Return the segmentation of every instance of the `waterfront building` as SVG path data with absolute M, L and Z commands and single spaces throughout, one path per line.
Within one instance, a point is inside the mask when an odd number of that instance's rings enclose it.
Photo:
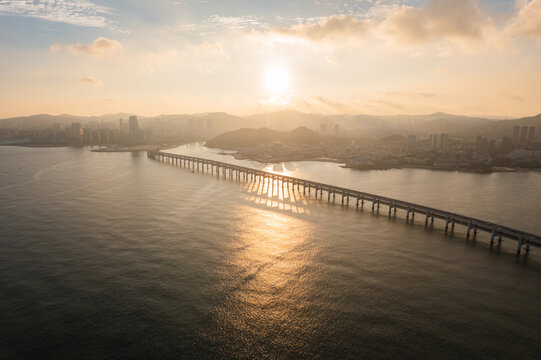
M 432 134 L 431 136 L 430 134 L 430 146 L 431 150 L 437 150 L 438 148 L 438 135 L 436 135 Z
M 130 141 L 132 141 L 133 142 L 138 140 L 138 137 L 139 129 L 137 116 L 130 116 L 128 126 L 129 124 L 129 135 Z
M 513 133 L 512 142 L 514 146 L 518 146 L 519 142 L 520 126 L 514 126 L 513 129 Z
M 406 141 L 406 153 L 410 154 L 415 153 L 416 153 L 416 135 L 408 135 Z
M 528 144 L 532 144 L 534 142 L 535 136 L 535 126 L 534 128 L 533 126 L 529 128 Z
M 448 151 L 448 134 L 446 133 L 442 133 L 439 137 L 439 147 L 441 151 Z
M 506 154 L 511 152 L 512 150 L 512 139 L 508 137 L 502 137 L 501 142 L 501 146 L 500 148 L 502 153 Z
M 529 130 L 528 126 L 522 126 L 520 132 L 519 144 L 521 145 L 525 145 L 527 143 L 528 135 L 528 130 Z

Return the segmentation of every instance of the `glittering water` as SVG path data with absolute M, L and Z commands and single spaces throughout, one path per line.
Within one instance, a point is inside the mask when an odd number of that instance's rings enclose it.
M 537 248 L 526 258 L 515 259 L 511 241 L 500 250 L 490 250 L 484 237 L 466 243 L 460 228 L 453 236 L 445 235 L 440 224 L 427 229 L 421 224 L 406 224 L 402 218 L 393 219 L 300 196 L 296 191 L 276 189 L 273 197 L 267 189 L 150 161 L 143 153 L 92 153 L 85 149 L 37 149 L 0 147 L 0 312 L 0 358 L 184 358 L 401 358 L 405 357 L 492 358 L 536 358 L 541 350 L 541 264 Z M 286 163 L 283 170 L 308 179 L 327 181 L 429 205 L 444 201 L 441 207 L 460 212 L 486 211 L 481 218 L 505 220 L 508 224 L 540 233 L 536 184 L 540 184 L 537 173 L 499 174 L 490 181 L 476 180 L 479 175 L 421 171 L 360 173 L 338 168 L 336 164 Z M 175 152 L 204 152 L 223 161 L 234 162 L 233 158 L 210 154 L 200 147 L 185 147 Z M 498 207 L 513 193 L 515 201 L 507 207 Z M 453 195 L 453 190 L 462 188 L 465 193 Z M 446 174 L 454 180 L 443 182 Z

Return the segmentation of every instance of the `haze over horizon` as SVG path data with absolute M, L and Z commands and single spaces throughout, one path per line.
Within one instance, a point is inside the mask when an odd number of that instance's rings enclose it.
M 288 109 L 309 113 L 385 115 L 447 113 L 477 116 L 520 117 L 541 113 L 541 68 L 541 0 L 435 0 L 321 1 L 303 0 L 296 3 L 248 1 L 121 1 L 86 0 L 30 1 L 0 0 L 0 66 L 2 70 L 0 118 L 38 114 L 77 114 L 83 116 L 129 112 L 142 115 L 199 113 L 221 111 L 242 116 L 258 113 Z

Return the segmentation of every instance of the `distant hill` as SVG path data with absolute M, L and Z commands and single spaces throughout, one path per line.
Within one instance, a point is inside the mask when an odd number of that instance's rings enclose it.
M 339 139 L 329 136 L 322 135 L 305 127 L 300 127 L 290 132 L 272 130 L 268 128 L 261 128 L 257 129 L 245 128 L 233 131 L 227 132 L 210 139 L 206 143 L 206 147 L 228 149 L 248 147 L 253 147 L 262 144 L 269 144 L 275 142 L 290 144 L 307 145 L 326 143 L 337 143 Z

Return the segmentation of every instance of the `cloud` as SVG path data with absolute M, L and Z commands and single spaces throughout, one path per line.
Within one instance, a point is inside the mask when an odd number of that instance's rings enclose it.
M 479 0 L 429 0 L 423 7 L 416 7 L 405 5 L 376 5 L 371 9 L 369 18 L 362 18 L 351 15 L 335 15 L 314 19 L 306 19 L 295 25 L 288 27 L 280 27 L 272 29 L 270 33 L 291 38 L 301 38 L 312 42 L 331 41 L 349 39 L 361 39 L 372 35 L 374 39 L 390 39 L 401 44 L 416 44 L 448 40 L 463 43 L 481 40 L 492 28 L 492 20 L 484 12 L 479 4 Z
M 390 36 L 402 42 L 411 43 L 422 43 L 447 39 L 462 41 L 478 40 L 482 38 L 486 28 L 490 23 L 490 18 L 484 14 L 476 0 L 429 0 L 424 7 L 418 8 L 404 5 L 392 7 L 382 23 L 383 31 Z
M 333 15 L 322 19 L 315 23 L 301 23 L 288 27 L 283 27 L 273 30 L 276 34 L 293 37 L 304 38 L 311 41 L 319 41 L 330 40 L 338 38 L 360 38 L 367 34 L 373 25 L 373 21 L 368 19 L 361 20 L 353 16 L 339 15 Z
M 254 16 L 248 15 L 250 16 L 226 17 L 227 16 L 212 15 L 205 23 L 204 27 L 213 29 L 214 28 L 226 28 L 236 30 L 252 29 L 261 28 L 265 28 L 268 26 L 266 24 L 261 22 L 261 18 Z
M 199 46 L 200 49 L 205 52 L 212 54 L 218 55 L 222 55 L 223 53 L 223 49 L 222 45 L 218 42 L 210 43 L 212 42 L 203 41 Z
M 113 55 L 122 51 L 122 45 L 118 41 L 107 39 L 108 38 L 99 37 L 90 44 L 83 44 L 79 43 L 68 45 L 56 44 L 50 45 L 50 51 L 53 52 L 66 51 L 74 55 L 88 55 L 92 56 L 97 57 L 108 55 Z
M 89 85 L 96 86 L 100 86 L 101 84 L 101 80 L 97 78 L 90 76 L 84 76 L 78 79 L 79 83 Z
M 518 13 L 512 20 L 507 29 L 510 33 L 521 36 L 537 39 L 541 39 L 541 0 L 533 0 L 530 2 L 522 1 L 517 3 Z
M 60 22 L 74 25 L 90 27 L 106 27 L 107 23 L 106 14 L 110 13 L 110 9 L 106 7 L 98 5 L 86 0 L 68 0 L 42 1 L 20 0 L 0 0 L 0 15 L 7 15 L 37 18 L 49 21 Z

